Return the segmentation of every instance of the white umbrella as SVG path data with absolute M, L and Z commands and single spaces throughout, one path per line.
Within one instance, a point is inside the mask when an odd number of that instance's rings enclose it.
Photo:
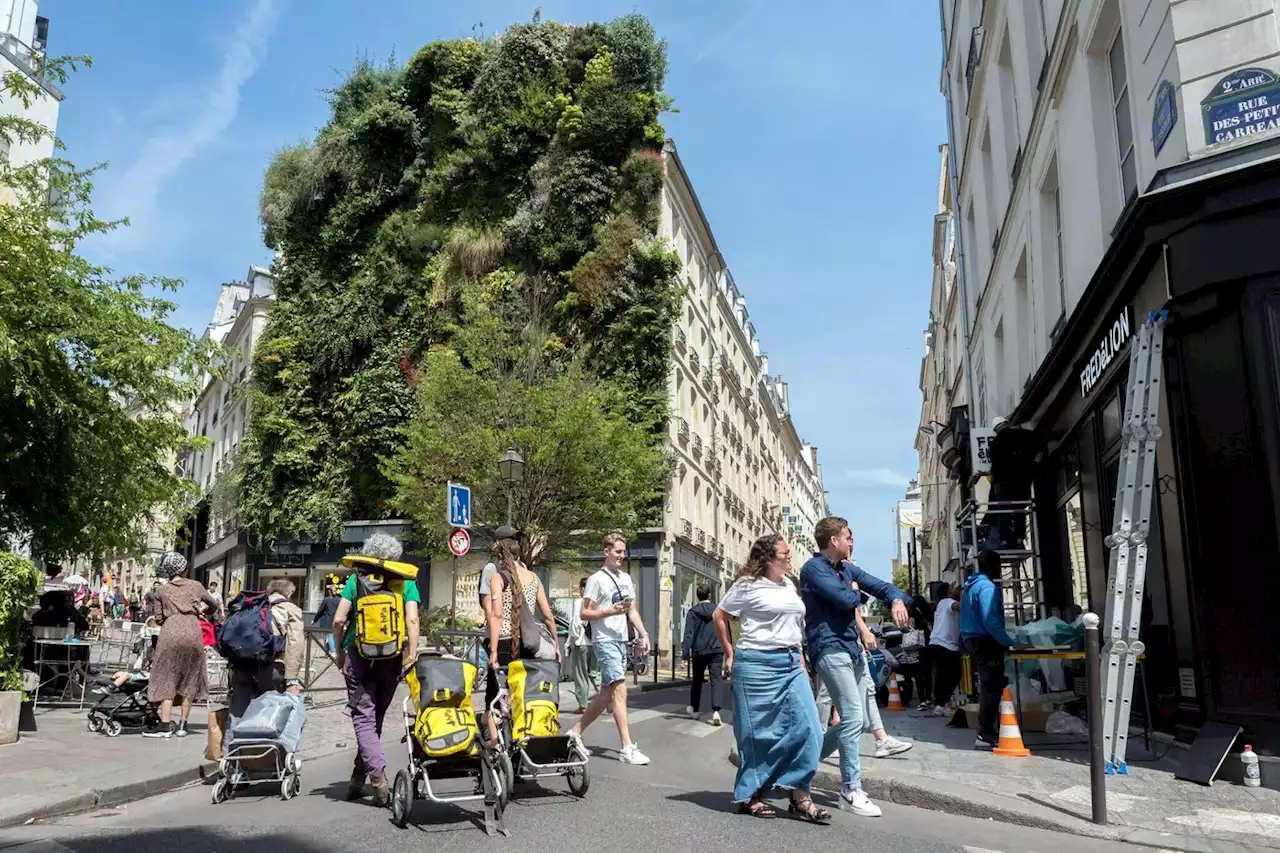
M 73 586 L 82 585 L 88 585 L 89 582 L 83 577 L 77 574 L 74 574 L 66 578 L 62 579 L 62 583 Z

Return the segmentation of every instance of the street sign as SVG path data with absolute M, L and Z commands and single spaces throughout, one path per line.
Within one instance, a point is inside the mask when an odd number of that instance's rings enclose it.
M 471 520 L 471 489 L 467 486 L 449 481 L 447 487 L 446 521 L 449 525 L 456 528 L 469 529 Z
M 448 542 L 449 549 L 454 556 L 459 557 L 466 555 L 470 547 L 470 537 L 466 529 L 458 528 L 451 533 Z

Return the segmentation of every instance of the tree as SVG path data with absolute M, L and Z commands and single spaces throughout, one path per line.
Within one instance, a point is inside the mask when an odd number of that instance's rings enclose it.
M 411 376 L 447 364 L 441 347 L 459 350 L 471 323 L 460 322 L 468 296 L 500 279 L 515 303 L 536 307 L 537 337 L 557 371 L 572 353 L 578 374 L 551 373 L 561 393 L 573 381 L 611 399 L 625 418 L 645 432 L 652 452 L 665 436 L 671 329 L 680 309 L 679 260 L 656 239 L 663 174 L 661 113 L 672 104 L 662 92 L 666 48 L 643 17 L 633 16 L 577 28 L 541 19 L 511 27 L 500 38 L 427 43 L 404 66 L 360 64 L 330 96 L 331 118 L 313 141 L 281 151 L 267 171 L 260 200 L 265 241 L 285 259 L 275 267 L 277 302 L 255 357 L 251 423 L 244 443 L 239 515 L 245 528 L 267 539 L 288 535 L 336 539 L 346 518 L 384 518 L 404 502 L 410 470 L 386 465 L 407 445 L 405 426 L 438 397 L 412 386 Z M 425 411 L 423 424 L 440 424 L 446 413 Z
M 37 600 L 42 580 L 41 575 L 30 560 L 7 552 L 0 552 L 0 691 L 20 690 L 22 666 L 22 647 L 20 637 L 20 628 L 27 608 Z
M 454 346 L 437 346 L 430 351 L 417 378 L 418 413 L 408 427 L 405 446 L 387 467 L 390 478 L 398 485 L 394 504 L 415 520 L 425 544 L 442 546 L 446 532 L 445 482 L 450 479 L 472 485 L 472 523 L 493 528 L 505 522 L 508 484 L 500 480 L 496 465 L 500 454 L 512 444 L 526 461 L 523 479 L 512 486 L 514 522 L 525 531 L 529 559 L 534 562 L 612 530 L 631 531 L 653 522 L 667 472 L 663 456 L 646 429 L 627 418 L 627 388 L 584 370 L 581 357 L 563 354 L 553 337 L 538 337 L 536 322 L 519 323 L 513 315 L 510 284 L 498 275 L 485 290 L 469 294 Z
M 14 167 L 0 160 L 0 189 L 7 191 L 7 203 L 0 203 L 0 435 L 0 535 L 30 535 L 35 552 L 49 558 L 127 550 L 136 544 L 140 519 L 178 505 L 191 488 L 168 461 L 188 440 L 176 408 L 194 392 L 194 378 L 212 367 L 213 346 L 166 322 L 174 303 L 150 294 L 177 288 L 176 280 L 137 275 L 114 278 L 111 270 L 91 263 L 76 253 L 81 241 L 128 223 L 98 220 L 89 209 L 93 170 L 82 171 L 57 156 Z M 10 146 L 53 139 L 52 131 L 20 116 L 0 116 L 0 135 Z M 29 108 L 47 93 L 20 72 L 3 75 L 2 93 Z M 57 59 L 46 62 L 43 74 L 61 83 L 80 60 Z

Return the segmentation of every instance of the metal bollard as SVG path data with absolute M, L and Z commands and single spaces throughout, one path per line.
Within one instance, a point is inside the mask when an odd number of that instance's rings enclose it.
M 1101 692 L 1101 646 L 1098 615 L 1086 612 L 1082 618 L 1085 629 L 1085 648 L 1087 679 L 1087 704 L 1090 750 L 1090 773 L 1092 809 L 1092 819 L 1095 824 L 1104 825 L 1108 822 L 1106 804 L 1106 758 L 1103 753 L 1103 702 Z

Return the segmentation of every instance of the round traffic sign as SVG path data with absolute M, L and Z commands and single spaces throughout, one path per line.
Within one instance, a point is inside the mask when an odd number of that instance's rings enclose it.
M 463 556 L 468 553 L 470 546 L 470 537 L 468 531 L 459 527 L 453 531 L 450 536 L 448 542 L 449 549 L 454 556 Z

